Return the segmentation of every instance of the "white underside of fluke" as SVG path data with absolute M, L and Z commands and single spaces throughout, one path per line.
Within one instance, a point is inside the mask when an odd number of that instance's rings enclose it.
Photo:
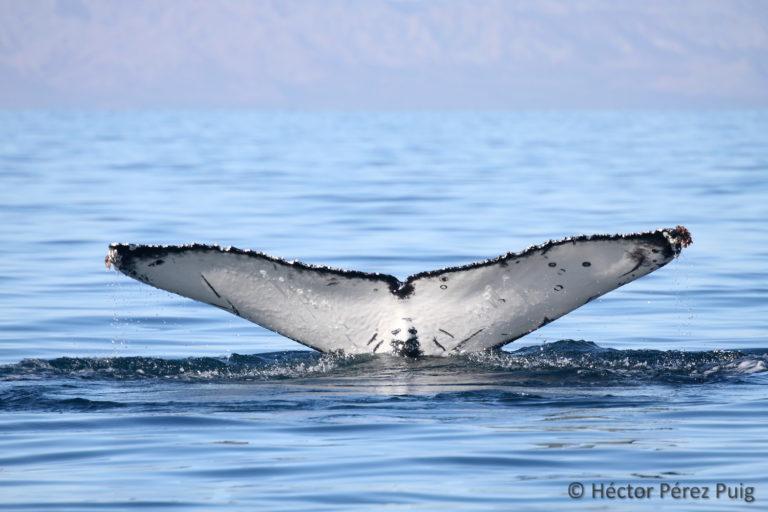
M 196 244 L 184 246 L 111 245 L 106 261 L 131 277 L 161 289 L 213 305 L 323 352 L 343 351 L 348 354 L 364 353 L 441 356 L 501 347 L 604 294 L 657 269 L 674 259 L 691 240 L 686 228 L 678 228 L 628 235 L 578 237 L 549 243 L 480 263 L 417 274 L 402 282 L 391 276 L 334 269 L 281 260 L 258 252 Z

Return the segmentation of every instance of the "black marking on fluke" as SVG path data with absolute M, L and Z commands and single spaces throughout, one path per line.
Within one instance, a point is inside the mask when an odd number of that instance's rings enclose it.
M 225 298 L 226 302 L 228 303 L 232 310 L 237 316 L 241 316 L 238 310 L 232 303 L 230 300 Z
M 454 338 L 454 335 L 453 335 L 449 332 L 443 329 L 440 328 L 437 330 L 447 335 L 452 338 Z
M 446 350 L 444 346 L 438 342 L 436 338 L 434 336 L 432 340 L 433 341 L 433 345 L 434 344 L 445 352 Z
M 200 276 L 204 282 L 213 293 L 214 293 L 217 298 L 221 298 L 221 296 L 215 289 L 202 273 L 201 272 Z
M 390 340 L 390 344 L 395 354 L 406 357 L 418 357 L 422 355 L 420 344 L 417 334 L 417 329 L 413 326 L 409 326 L 406 330 L 408 335 L 405 340 L 397 339 L 397 338 Z M 390 332 L 394 335 L 396 335 L 402 332 L 402 329 L 398 328 Z
M 372 337 L 370 339 L 366 344 L 367 346 L 371 344 L 376 338 L 378 333 L 374 333 Z
M 635 271 L 646 261 L 646 257 L 645 253 L 640 250 L 634 251 L 636 252 L 629 253 L 631 257 L 637 261 L 636 265 L 631 269 L 620 276 L 621 277 L 625 276 Z
M 416 333 L 416 329 L 412 328 L 407 331 L 411 334 L 406 340 L 393 339 L 389 342 L 396 354 L 406 357 L 418 357 L 422 355 L 420 344 Z
M 237 315 L 237 316 L 241 316 L 238 309 L 234 305 L 230 300 L 226 298 L 221 296 L 211 284 L 205 277 L 201 272 L 200 276 L 204 282 L 208 287 L 219 299 L 223 298 L 227 302 L 231 309 L 233 313 Z
M 461 347 L 478 334 L 484 330 L 485 329 L 479 329 L 468 337 L 461 341 L 456 345 L 452 351 L 456 351 L 460 349 Z

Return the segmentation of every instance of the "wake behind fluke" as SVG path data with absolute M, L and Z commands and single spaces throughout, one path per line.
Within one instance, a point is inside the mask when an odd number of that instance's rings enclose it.
M 390 354 L 406 356 L 444 356 L 498 349 L 606 293 L 659 269 L 677 257 L 693 240 L 684 226 L 641 233 L 579 236 L 552 241 L 483 261 L 415 274 L 402 281 L 388 274 L 360 272 L 283 260 L 260 252 L 213 245 L 194 244 L 178 246 L 111 244 L 106 259 L 106 264 L 135 279 L 155 287 L 219 307 L 321 352 L 342 352 L 346 354 Z
M 530 346 L 511 351 L 478 352 L 450 358 L 428 358 L 410 359 L 388 356 L 324 354 L 303 350 L 217 357 L 195 357 L 172 359 L 138 356 L 95 358 L 26 359 L 18 363 L 0 366 L 0 383 L 26 382 L 44 387 L 61 380 L 108 381 L 203 382 L 207 383 L 266 382 L 294 383 L 303 386 L 310 382 L 335 389 L 349 386 L 358 392 L 373 391 L 385 382 L 389 393 L 402 385 L 407 387 L 406 393 L 427 394 L 520 387 L 535 389 L 537 393 L 549 388 L 586 388 L 643 385 L 686 384 L 694 385 L 722 382 L 745 382 L 755 376 L 765 376 L 768 371 L 768 348 L 699 351 L 661 350 L 625 350 L 606 348 L 585 340 L 562 340 L 540 346 Z M 9 398 L 0 386 L 0 408 Z M 28 390 L 26 385 L 17 392 Z

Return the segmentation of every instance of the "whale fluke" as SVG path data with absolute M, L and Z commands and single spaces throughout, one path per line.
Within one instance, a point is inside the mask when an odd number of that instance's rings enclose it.
M 390 275 L 338 269 L 285 260 L 254 251 L 200 244 L 173 246 L 111 244 L 105 263 L 146 284 L 219 307 L 316 350 L 330 352 L 441 356 L 499 348 L 535 330 L 602 295 L 666 265 L 693 241 L 686 227 L 679 227 L 635 234 L 578 236 L 546 243 L 484 261 L 415 274 L 402 281 Z

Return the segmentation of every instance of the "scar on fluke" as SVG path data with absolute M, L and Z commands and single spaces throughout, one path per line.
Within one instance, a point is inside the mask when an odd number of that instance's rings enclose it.
M 234 306 L 230 300 L 225 298 L 226 301 L 229 305 L 234 313 L 238 316 L 240 316 L 240 313 L 238 309 Z
M 479 329 L 468 337 L 461 341 L 454 347 L 453 351 L 457 351 L 458 350 L 465 344 L 470 340 L 483 331 L 485 329 Z
M 214 293 L 217 298 L 221 298 L 221 296 L 215 289 L 202 273 L 201 272 L 200 276 L 204 282 L 213 293 Z

